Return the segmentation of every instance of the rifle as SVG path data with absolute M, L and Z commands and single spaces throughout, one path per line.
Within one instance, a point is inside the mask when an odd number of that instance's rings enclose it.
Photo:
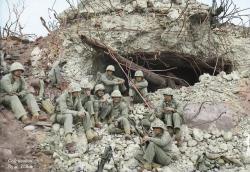
M 103 172 L 104 166 L 107 162 L 110 162 L 111 158 L 112 158 L 114 162 L 112 148 L 110 145 L 106 147 L 103 154 L 101 156 L 101 160 L 102 161 L 98 162 L 98 167 L 96 171 L 97 172 Z M 114 163 L 116 169 L 118 172 L 118 168 L 116 163 Z

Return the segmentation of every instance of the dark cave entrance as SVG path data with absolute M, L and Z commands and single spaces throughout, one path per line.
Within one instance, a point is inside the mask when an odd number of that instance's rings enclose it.
M 167 87 L 175 88 L 179 88 L 183 86 L 193 85 L 199 81 L 199 76 L 205 73 L 212 75 L 216 75 L 222 71 L 229 73 L 232 71 L 232 65 L 231 61 L 227 61 L 222 59 L 211 59 L 205 63 L 197 57 L 192 56 L 188 55 L 169 52 L 146 52 L 148 53 L 142 52 L 131 54 L 122 54 L 122 56 L 147 69 L 152 71 L 157 74 L 167 79 Z M 114 65 L 116 70 L 115 75 L 125 79 L 128 87 L 127 79 L 125 75 L 116 62 L 106 54 L 102 52 L 98 52 L 96 56 L 94 63 L 93 73 L 96 73 L 96 71 L 105 72 L 106 66 L 111 64 Z M 150 82 L 148 89 L 151 92 L 155 91 L 161 87 Z M 130 77 L 134 76 L 135 71 L 127 70 L 130 68 L 122 66 L 124 70 Z

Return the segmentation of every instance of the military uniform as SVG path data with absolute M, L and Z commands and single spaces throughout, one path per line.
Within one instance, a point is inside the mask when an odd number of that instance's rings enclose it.
M 38 116 L 40 110 L 35 99 L 33 95 L 28 92 L 27 88 L 26 83 L 23 77 L 22 76 L 19 80 L 15 80 L 14 81 L 12 72 L 16 70 L 21 70 L 25 71 L 21 63 L 16 62 L 12 64 L 10 69 L 11 73 L 7 74 L 1 79 L 0 84 L 0 97 L 1 95 L 0 103 L 2 103 L 8 105 L 14 113 L 15 117 L 18 119 L 22 118 L 23 116 L 27 116 L 27 112 L 24 108 L 22 103 L 24 103 L 28 106 L 31 111 L 33 116 Z
M 105 94 L 101 97 L 96 94 L 98 92 L 96 91 L 102 90 L 103 92 L 105 88 L 104 87 L 102 84 L 99 84 L 95 86 L 95 92 L 93 104 L 95 114 L 97 114 L 98 118 L 102 119 L 100 120 L 105 120 L 107 118 L 111 111 L 111 105 L 109 100 L 108 99 L 109 95 L 107 94 Z
M 163 132 L 162 133 L 158 135 L 154 135 L 153 137 L 149 137 L 148 142 L 148 143 L 145 147 L 145 151 L 143 157 L 143 159 L 149 164 L 156 163 L 166 166 L 164 165 L 169 165 L 171 161 L 171 157 L 172 141 L 171 137 L 167 131 L 166 130 L 164 124 L 161 120 L 157 119 L 151 124 L 152 129 L 153 128 L 161 128 Z
M 148 93 L 147 86 L 148 88 L 148 81 L 143 78 L 143 75 L 142 71 L 136 71 L 135 76 L 136 77 L 142 77 L 142 81 L 138 82 L 137 83 L 136 79 L 132 79 L 132 83 L 129 84 L 130 89 L 129 90 L 129 95 L 133 100 L 134 103 L 143 103 L 143 100 L 139 94 L 135 89 L 134 86 L 135 86 L 143 97 L 146 98 Z
M 128 107 L 126 103 L 122 101 L 118 102 L 117 104 L 113 102 L 112 105 L 112 109 L 110 119 L 109 132 L 112 133 L 120 133 L 123 131 L 125 132 L 126 136 L 129 136 L 130 134 L 130 124 L 128 120 Z M 112 98 L 117 97 L 123 98 L 119 90 L 116 90 L 111 93 Z
M 83 79 L 81 82 L 82 93 L 81 91 L 81 102 L 82 104 L 89 114 L 91 118 L 92 124 L 99 128 L 100 126 L 98 116 L 98 112 L 97 114 L 94 110 L 94 96 L 90 94 L 92 89 L 92 85 L 89 83 L 85 83 L 85 82 Z M 85 92 L 85 90 L 88 90 L 89 91 L 89 95 L 88 96 Z
M 53 65 L 51 70 L 49 71 L 48 76 L 50 80 L 52 85 L 56 86 L 61 84 L 62 80 L 62 74 L 61 76 L 62 66 L 67 62 L 63 61 L 59 60 L 60 61 L 56 61 Z
M 163 96 L 170 96 L 172 97 L 170 101 L 168 102 L 165 100 L 163 100 L 163 101 L 158 108 L 158 110 L 157 117 L 164 121 L 166 125 L 171 136 L 174 134 L 175 134 L 175 138 L 177 142 L 177 145 L 180 145 L 181 141 L 181 134 L 180 130 L 182 123 L 182 116 L 177 112 L 178 106 L 173 97 L 172 93 L 170 93 L 170 90 L 166 90 L 163 94 L 165 95 Z
M 167 127 L 178 128 L 180 128 L 182 123 L 182 119 L 178 112 L 176 111 L 177 109 L 177 103 L 173 100 L 170 102 L 164 102 L 166 101 L 161 102 L 161 103 L 158 108 L 158 110 L 157 117 L 163 120 L 165 123 Z M 175 109 L 175 111 L 174 112 L 165 110 L 168 106 L 169 107 Z
M 74 89 L 69 92 L 65 92 L 61 95 L 58 97 L 57 102 L 57 109 L 56 109 L 58 113 L 56 118 L 58 122 L 63 123 L 64 125 L 65 133 L 66 135 L 70 133 L 72 133 L 73 127 L 73 118 L 77 120 L 79 119 L 78 114 L 80 112 L 86 113 L 85 114 L 82 120 L 83 126 L 85 130 L 86 134 L 87 133 L 91 130 L 92 125 L 91 123 L 89 114 L 86 112 L 81 103 L 81 101 L 80 97 L 75 97 L 74 99 L 71 93 L 72 92 L 78 91 L 80 92 L 81 90 L 79 86 L 79 90 L 74 90 Z
M 110 76 L 106 73 L 101 74 L 101 75 L 99 79 L 99 84 L 103 84 L 105 88 L 105 93 L 111 94 L 113 90 L 119 90 L 123 92 L 126 91 L 126 87 L 124 83 L 122 84 L 119 84 L 119 81 L 123 81 L 124 82 L 124 79 L 114 76 L 115 75 Z M 110 65 L 106 68 L 106 71 L 108 71 L 109 70 L 114 72 L 115 71 L 114 66 Z

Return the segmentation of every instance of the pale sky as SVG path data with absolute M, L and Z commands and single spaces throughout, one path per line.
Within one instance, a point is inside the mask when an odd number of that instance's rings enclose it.
M 42 25 L 40 19 L 41 15 L 46 21 L 54 21 L 53 19 L 53 15 L 49 15 L 49 11 L 48 9 L 53 7 L 53 9 L 57 11 L 59 13 L 68 8 L 69 6 L 66 0 L 5 0 L 0 0 L 0 25 L 1 27 L 5 24 L 8 19 L 9 15 L 7 3 L 8 2 L 11 8 L 13 8 L 13 4 L 23 4 L 19 2 L 24 1 L 25 9 L 21 17 L 21 24 L 24 26 L 23 33 L 28 34 L 26 33 L 31 34 L 33 33 L 39 36 L 45 36 L 47 35 L 47 31 Z M 241 9 L 250 8 L 250 4 L 249 0 L 234 0 L 235 4 Z M 211 5 L 212 1 L 213 0 L 197 0 L 199 1 Z M 241 13 L 243 14 L 250 14 L 250 10 L 247 11 L 243 12 Z M 249 20 L 248 17 L 244 17 L 246 23 Z M 71 2 L 75 2 L 75 5 L 78 0 L 70 0 Z M 239 24 L 239 21 L 234 22 Z M 247 23 L 248 27 L 250 23 Z M 21 7 L 18 8 L 21 9 Z

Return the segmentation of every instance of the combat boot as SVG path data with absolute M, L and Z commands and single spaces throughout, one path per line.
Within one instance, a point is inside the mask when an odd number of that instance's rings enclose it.
M 39 113 L 34 113 L 32 116 L 32 122 L 35 123 L 39 121 Z
M 21 121 L 26 125 L 28 125 L 32 123 L 32 121 L 26 116 L 28 115 L 25 115 L 21 117 Z
M 150 163 L 146 162 L 144 163 L 143 164 L 143 168 L 147 170 L 152 170 L 152 164 Z
M 68 151 L 70 153 L 75 153 L 76 149 L 75 144 L 76 143 L 72 141 L 72 136 L 70 133 L 66 135 L 65 138 L 65 147 Z
M 102 137 L 97 135 L 97 133 L 91 130 L 89 130 L 86 132 L 86 136 L 89 143 L 96 141 L 101 139 Z

